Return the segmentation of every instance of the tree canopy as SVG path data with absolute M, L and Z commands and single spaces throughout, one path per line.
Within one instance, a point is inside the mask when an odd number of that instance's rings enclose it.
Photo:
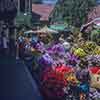
M 64 1 L 60 0 L 59 1 L 57 5 L 56 4 L 56 9 L 53 15 L 53 20 L 63 20 L 67 22 L 72 25 L 77 26 L 78 26 L 78 27 L 86 21 L 86 17 L 92 6 L 93 7 L 96 3 L 96 1 L 94 0 L 62 0 Z

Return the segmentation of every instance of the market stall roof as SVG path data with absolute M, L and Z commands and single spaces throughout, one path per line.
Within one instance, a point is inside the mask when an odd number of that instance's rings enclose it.
M 66 27 L 67 26 L 61 24 L 59 25 L 51 25 L 50 28 L 54 30 L 61 31 L 63 31 Z
M 34 12 L 35 13 L 39 15 L 40 15 L 40 21 L 49 21 L 49 17 L 55 6 L 54 5 L 40 4 L 32 4 L 32 14 Z
M 41 29 L 36 31 L 38 33 L 58 33 L 58 31 L 51 29 L 46 26 Z

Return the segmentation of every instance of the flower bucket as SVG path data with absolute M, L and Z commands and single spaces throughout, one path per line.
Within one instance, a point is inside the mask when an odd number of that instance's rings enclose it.
M 90 69 L 91 81 L 91 87 L 95 88 L 100 89 L 100 68 L 97 69 L 96 67 L 93 71 L 93 69 Z
M 64 78 L 62 74 L 57 73 L 56 71 L 51 69 L 52 68 L 46 68 L 43 74 L 42 75 L 42 81 L 41 82 L 42 86 L 42 90 L 45 96 L 50 98 L 63 98 L 63 97 L 65 94 L 63 90 L 64 86 L 65 88 L 67 84 L 67 82 Z M 49 99 L 51 100 L 53 99 Z
M 72 67 L 66 66 L 59 66 L 61 67 L 56 67 L 55 71 L 63 76 L 64 79 L 68 82 L 75 84 L 79 81 L 77 80 L 75 75 L 74 70 Z

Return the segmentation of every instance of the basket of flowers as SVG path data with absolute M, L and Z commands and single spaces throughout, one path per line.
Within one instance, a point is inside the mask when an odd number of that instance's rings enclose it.
M 63 90 L 63 88 L 67 86 L 67 82 L 63 76 L 62 74 L 58 73 L 54 70 L 51 68 L 46 68 L 42 75 L 41 81 L 42 79 L 41 83 L 42 87 L 42 93 L 44 93 L 45 97 L 50 98 L 52 98 L 49 100 L 54 100 L 56 98 L 63 98 L 65 94 Z
M 58 73 L 62 74 L 62 75 L 65 79 L 65 80 L 69 81 L 71 78 L 72 76 L 74 79 L 75 74 L 74 76 L 74 69 L 72 67 L 66 66 L 59 66 L 55 68 L 55 71 Z
M 100 89 L 100 67 L 96 66 L 95 67 L 91 67 L 90 69 L 91 81 L 91 87 L 95 88 Z

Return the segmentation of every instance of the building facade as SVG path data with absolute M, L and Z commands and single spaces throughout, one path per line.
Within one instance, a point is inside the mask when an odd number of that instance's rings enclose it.
M 32 0 L 16 0 L 17 2 L 16 1 L 18 13 L 29 13 L 30 12 L 31 14 L 32 8 Z

